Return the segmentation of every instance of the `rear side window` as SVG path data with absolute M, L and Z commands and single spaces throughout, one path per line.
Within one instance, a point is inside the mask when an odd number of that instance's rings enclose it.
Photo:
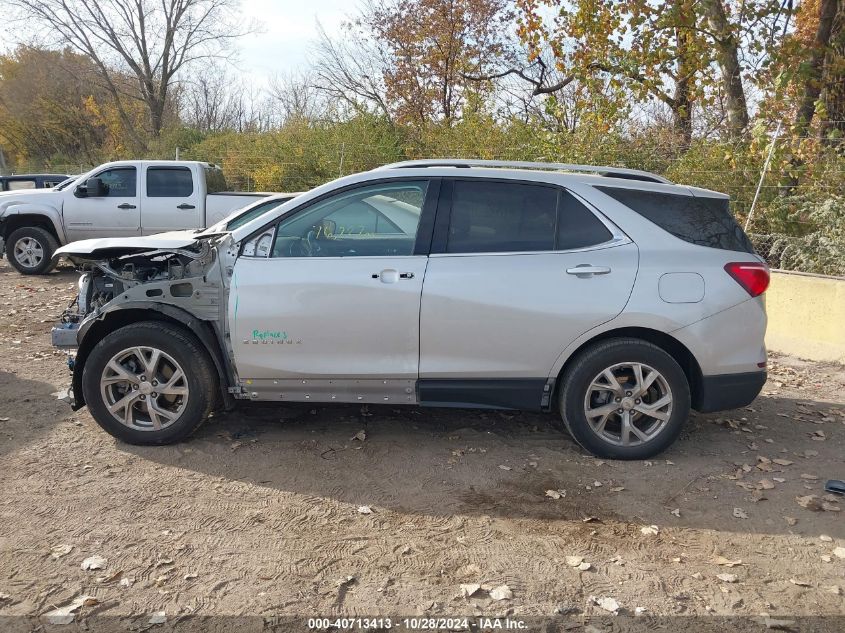
M 515 252 L 566 250 L 589 247 L 612 239 L 611 233 L 593 213 L 569 192 L 553 187 L 521 183 L 457 180 L 454 184 L 449 234 L 446 249 L 450 253 Z
M 193 192 L 193 177 L 190 169 L 186 167 L 152 167 L 147 169 L 147 197 L 190 197 Z
M 601 191 L 630 208 L 671 234 L 689 243 L 725 250 L 755 253 L 753 246 L 730 212 L 728 200 L 719 198 L 705 198 L 639 190 L 608 187 L 595 187 Z
M 466 181 L 456 180 L 454 184 L 449 232 L 446 249 L 448 253 L 543 251 L 554 250 L 557 200 L 558 191 L 554 188 L 527 184 L 483 181 Z

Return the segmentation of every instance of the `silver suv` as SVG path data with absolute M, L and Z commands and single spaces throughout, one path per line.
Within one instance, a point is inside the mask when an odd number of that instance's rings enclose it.
M 112 435 L 133 444 L 162 444 L 185 439 L 217 408 L 232 408 L 239 400 L 320 403 L 341 402 L 517 409 L 556 413 L 578 443 L 598 457 L 645 459 L 665 449 L 679 436 L 691 408 L 704 412 L 741 407 L 755 399 L 766 379 L 764 299 L 770 273 L 728 210 L 727 195 L 675 184 L 649 172 L 577 165 L 453 160 L 401 162 L 336 180 L 302 195 L 234 230 L 163 239 L 155 237 L 79 241 L 57 251 L 88 270 L 80 278 L 78 299 L 53 334 L 56 346 L 78 348 L 72 359 L 74 408 L 87 405 L 97 423 Z

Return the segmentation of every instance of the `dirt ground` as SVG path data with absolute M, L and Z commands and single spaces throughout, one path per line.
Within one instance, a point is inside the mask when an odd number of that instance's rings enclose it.
M 84 409 L 75 413 L 54 393 L 70 384 L 64 356 L 50 346 L 49 329 L 74 293 L 77 274 L 67 267 L 46 277 L 21 277 L 0 261 L 0 616 L 40 616 L 83 595 L 95 598 L 76 611 L 76 622 L 94 614 L 114 616 L 129 630 L 161 611 L 168 623 L 190 614 L 281 616 L 501 614 L 580 618 L 612 612 L 615 600 L 620 613 L 658 620 L 662 616 L 744 615 L 764 628 L 797 616 L 845 616 L 845 499 L 823 494 L 824 479 L 845 477 L 845 368 L 774 356 L 764 393 L 749 408 L 720 414 L 694 415 L 677 445 L 652 462 L 601 462 L 587 455 L 542 415 L 509 412 L 346 406 L 254 407 L 215 418 L 188 442 L 171 447 L 143 448 L 121 444 L 99 429 Z M 83 561 L 96 555 L 105 559 L 100 569 L 82 570 Z M 366 439 L 351 439 L 365 429 Z

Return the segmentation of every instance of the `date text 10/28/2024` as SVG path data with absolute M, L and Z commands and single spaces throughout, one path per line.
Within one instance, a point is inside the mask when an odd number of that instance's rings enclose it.
M 442 630 L 451 631 L 455 630 L 476 631 L 515 630 L 527 630 L 528 626 L 524 620 L 507 617 L 500 618 L 482 617 L 469 618 L 465 617 L 451 618 L 417 618 L 358 617 L 354 618 L 308 618 L 308 628 L 314 630 L 383 630 L 388 629 L 425 630 Z

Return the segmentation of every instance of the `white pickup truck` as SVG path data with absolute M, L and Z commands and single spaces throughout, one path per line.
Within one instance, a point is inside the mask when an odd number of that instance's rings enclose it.
M 264 193 L 225 193 L 226 183 L 219 167 L 208 163 L 188 161 L 120 161 L 105 164 L 51 189 L 0 192 L 0 256 L 6 249 L 11 265 L 23 274 L 45 274 L 53 268 L 52 256 L 58 246 L 84 239 L 107 237 L 130 237 L 183 229 L 203 228 L 217 223 L 233 211 L 265 197 Z

